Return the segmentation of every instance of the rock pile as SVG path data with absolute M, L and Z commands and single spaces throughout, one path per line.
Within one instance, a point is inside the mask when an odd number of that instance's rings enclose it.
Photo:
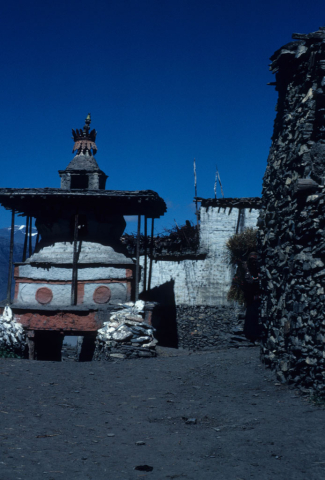
M 111 315 L 109 321 L 104 323 L 103 328 L 99 329 L 97 333 L 96 345 L 93 360 L 107 360 L 142 357 L 151 357 L 156 356 L 156 348 L 157 341 L 154 337 L 154 328 L 143 320 L 141 313 L 143 313 L 144 305 L 144 301 L 137 301 L 134 305 L 132 302 L 122 305 L 122 309 Z
M 278 379 L 283 382 L 287 381 L 303 388 L 325 394 L 325 314 L 324 310 L 325 294 L 325 188 L 325 33 L 325 27 L 316 32 L 305 35 L 295 33 L 292 38 L 297 41 L 285 45 L 271 57 L 271 71 L 276 74 L 276 89 L 279 94 L 273 137 L 263 187 L 262 202 L 264 206 L 259 221 L 259 249 L 261 254 L 263 295 L 261 313 L 263 327 L 262 356 L 267 364 L 276 370 Z
M 22 325 L 15 321 L 11 308 L 8 306 L 6 306 L 3 313 L 0 317 L 0 349 L 3 355 L 17 355 L 22 356 L 25 350 L 26 346 L 26 337 Z

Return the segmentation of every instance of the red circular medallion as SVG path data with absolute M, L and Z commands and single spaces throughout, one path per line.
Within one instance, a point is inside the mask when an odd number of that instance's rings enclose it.
M 108 287 L 104 286 L 99 286 L 101 287 L 97 287 L 94 292 L 93 297 L 94 302 L 98 304 L 103 304 L 108 303 L 111 297 L 111 291 Z
M 45 305 L 51 302 L 53 295 L 52 291 L 48 288 L 44 287 L 37 289 L 35 297 L 38 303 Z

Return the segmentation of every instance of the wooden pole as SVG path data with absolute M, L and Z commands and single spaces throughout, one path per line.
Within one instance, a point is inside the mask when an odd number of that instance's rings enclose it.
M 148 290 L 150 290 L 151 286 L 152 269 L 153 255 L 153 245 L 154 227 L 154 218 L 152 218 L 151 229 L 151 237 L 150 248 L 150 252 L 149 257 L 150 255 L 149 273 L 148 286 Z
M 26 216 L 26 220 L 25 237 L 24 242 L 23 253 L 22 262 L 25 262 L 26 258 L 27 250 L 28 234 L 29 224 L 29 216 Z
M 144 292 L 148 289 L 146 288 L 147 284 L 147 216 L 145 216 L 144 221 L 144 271 L 143 290 Z
M 311 179 L 307 179 L 301 178 L 303 179 L 298 179 L 294 186 L 293 193 L 300 195 L 305 195 L 307 196 L 315 192 L 319 189 L 319 184 L 313 180 Z
M 29 233 L 29 257 L 31 257 L 32 253 L 32 216 L 30 216 Z
M 194 177 L 195 195 L 195 213 L 197 220 L 197 230 L 199 227 L 199 213 L 197 207 L 198 207 L 197 192 L 197 177 L 196 168 L 196 164 L 195 157 L 193 162 L 194 168 Z
M 40 237 L 39 233 L 38 231 L 35 244 L 35 250 L 38 245 L 39 243 L 39 235 Z
M 75 214 L 74 230 L 74 234 L 73 255 L 73 270 L 72 275 L 71 294 L 71 305 L 76 305 L 77 301 L 77 252 L 78 230 L 78 213 Z
M 11 228 L 10 243 L 9 264 L 8 278 L 7 293 L 7 304 L 11 304 L 11 290 L 12 282 L 13 264 L 13 260 L 14 240 L 14 226 L 15 214 L 15 210 L 13 207 L 12 211 Z
M 29 360 L 35 360 L 35 332 L 34 330 L 31 330 L 27 331 L 27 342 L 29 354 Z
M 239 207 L 238 212 L 237 224 L 236 229 L 236 234 L 238 234 L 239 230 L 241 217 L 242 213 L 242 209 L 240 208 Z
M 139 276 L 140 270 L 139 266 L 140 256 L 140 237 L 141 219 L 141 215 L 138 215 L 138 221 L 137 236 L 137 240 L 136 259 L 136 269 L 135 288 L 135 300 L 136 302 L 139 298 Z

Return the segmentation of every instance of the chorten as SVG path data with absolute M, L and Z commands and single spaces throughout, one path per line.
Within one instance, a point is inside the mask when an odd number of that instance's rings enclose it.
M 16 320 L 22 324 L 31 340 L 39 332 L 56 332 L 62 334 L 84 335 L 88 333 L 95 334 L 119 304 L 136 300 L 138 295 L 139 263 L 128 255 L 120 240 L 126 225 L 123 215 L 138 215 L 140 224 L 141 215 L 145 217 L 145 226 L 148 218 L 159 218 L 166 210 L 165 202 L 154 191 L 127 191 L 105 190 L 107 176 L 99 167 L 94 157 L 97 151 L 95 130 L 90 130 L 91 118 L 88 114 L 83 129 L 72 130 L 74 142 L 73 152 L 75 156 L 64 170 L 59 170 L 61 188 L 26 189 L 0 188 L 0 204 L 12 211 L 12 219 L 16 213 L 26 217 L 26 224 L 31 226 L 31 218 L 35 219 L 39 239 L 34 252 L 21 262 L 15 264 L 15 295 L 12 303 L 9 289 L 6 303 L 11 305 Z

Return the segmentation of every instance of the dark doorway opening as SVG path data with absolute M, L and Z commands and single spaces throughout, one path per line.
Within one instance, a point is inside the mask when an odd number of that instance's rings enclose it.
M 80 332 L 82 336 L 69 336 L 71 335 L 64 336 L 64 332 L 42 331 L 36 331 L 34 339 L 35 356 L 35 360 L 48 361 L 74 361 L 85 362 L 92 361 L 96 345 L 95 341 L 96 341 L 97 332 Z M 26 352 L 26 356 L 28 359 L 28 352 Z
M 177 313 L 174 292 L 174 280 L 170 280 L 170 281 L 141 294 L 140 293 L 140 298 L 146 301 L 157 302 L 157 306 L 153 309 L 152 324 L 156 330 L 155 335 L 158 341 L 158 345 L 171 348 L 178 348 L 177 321 Z
M 71 175 L 71 181 L 70 188 L 73 189 L 87 189 L 89 184 L 89 182 L 88 175 Z
M 35 351 L 37 360 L 46 361 L 61 361 L 61 353 L 64 335 L 59 332 L 37 331 L 35 334 Z

